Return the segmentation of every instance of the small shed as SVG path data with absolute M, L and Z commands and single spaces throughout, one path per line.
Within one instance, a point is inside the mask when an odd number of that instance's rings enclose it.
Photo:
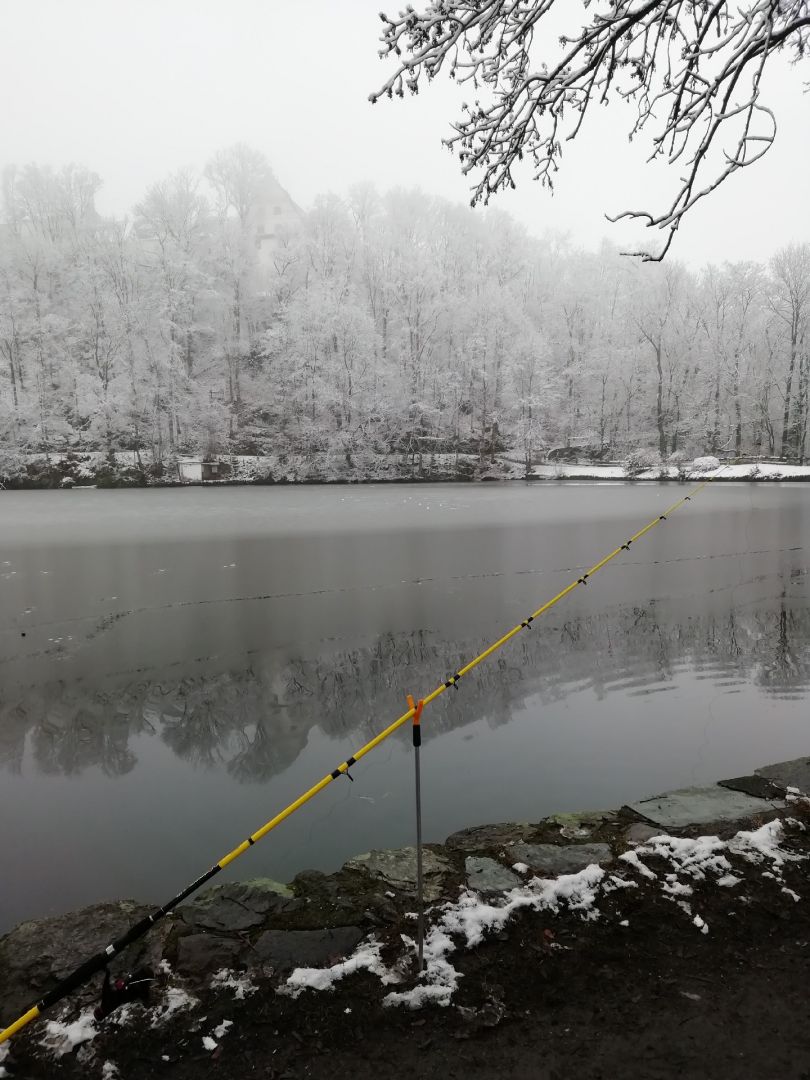
M 203 478 L 203 464 L 202 459 L 192 458 L 178 458 L 178 466 L 181 480 L 188 482 L 200 482 Z
M 212 461 L 196 458 L 178 458 L 178 466 L 181 480 L 187 482 L 200 482 L 221 480 L 231 475 L 231 467 L 228 462 Z

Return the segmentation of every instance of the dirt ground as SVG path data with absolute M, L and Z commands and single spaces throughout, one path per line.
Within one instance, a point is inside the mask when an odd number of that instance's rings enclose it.
M 704 935 L 654 886 L 619 891 L 608 899 L 596 921 L 584 921 L 575 914 L 523 913 L 476 949 L 453 955 L 454 966 L 465 975 L 451 1008 L 383 1008 L 380 980 L 365 973 L 350 977 L 330 992 L 307 991 L 296 1000 L 276 994 L 270 982 L 241 1002 L 226 992 L 210 993 L 193 1012 L 181 1013 L 162 1027 L 148 1027 L 145 1013 L 124 1028 L 107 1023 L 93 1043 L 56 1061 L 33 1055 L 35 1032 L 17 1041 L 5 1065 L 9 1076 L 34 1080 L 102 1077 L 103 1062 L 114 1062 L 121 1080 L 164 1077 L 174 1080 L 228 1080 L 350 1077 L 357 1080 L 385 1077 L 494 1078 L 545 1080 L 646 1080 L 685 1078 L 810 1080 L 810 1025 L 807 1020 L 810 965 L 810 913 L 805 898 L 808 862 L 787 865 L 783 882 L 803 898 L 797 901 L 754 865 L 734 891 L 698 882 L 693 899 L 711 929 Z M 225 1018 L 234 1024 L 213 1052 L 204 1049 L 202 1038 Z M 791 839 L 792 847 L 810 852 L 806 832 Z

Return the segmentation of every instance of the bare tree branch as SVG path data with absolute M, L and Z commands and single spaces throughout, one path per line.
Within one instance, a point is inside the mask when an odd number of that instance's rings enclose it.
M 636 116 L 629 133 L 630 138 L 653 126 L 651 161 L 660 157 L 683 168 L 675 198 L 662 212 L 628 208 L 608 220 L 635 219 L 667 234 L 662 250 L 631 252 L 646 261 L 663 260 L 685 214 L 733 173 L 758 161 L 773 144 L 777 127 L 773 112 L 760 100 L 760 83 L 769 56 L 788 48 L 794 61 L 804 57 L 810 43 L 810 0 L 748 0 L 741 7 L 728 0 L 586 0 L 575 32 L 559 37 L 559 54 L 538 63 L 532 55 L 535 32 L 546 17 L 561 14 L 564 0 L 518 0 L 431 0 L 419 13 L 410 5 L 394 19 L 383 14 L 382 57 L 395 56 L 397 68 L 370 100 L 418 91 L 421 82 L 433 80 L 445 67 L 453 80 L 486 92 L 486 99 L 463 105 L 461 119 L 452 124 L 455 133 L 444 141 L 457 151 L 464 174 L 478 173 L 471 202 L 487 202 L 496 191 L 515 186 L 513 167 L 526 156 L 532 160 L 535 178 L 552 188 L 565 142 L 576 138 L 592 103 L 609 104 L 610 92 L 636 105 Z

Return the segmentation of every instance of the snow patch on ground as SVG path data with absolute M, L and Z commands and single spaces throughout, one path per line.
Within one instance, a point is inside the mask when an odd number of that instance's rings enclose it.
M 784 823 L 779 820 L 772 820 L 754 831 L 740 831 L 727 842 L 716 836 L 703 836 L 695 838 L 681 838 L 664 835 L 655 837 L 618 857 L 651 881 L 659 878 L 643 860 L 652 856 L 664 860 L 672 866 L 674 872 L 666 874 L 661 886 L 663 893 L 687 914 L 702 933 L 708 933 L 708 928 L 699 915 L 692 916 L 691 906 L 682 898 L 693 894 L 692 886 L 680 879 L 684 877 L 699 881 L 710 880 L 722 887 L 734 887 L 743 880 L 731 872 L 733 868 L 728 856 L 733 855 L 755 865 L 767 864 L 769 868 L 763 871 L 763 875 L 783 885 L 782 868 L 786 863 L 802 861 L 807 857 L 787 851 L 781 845 L 784 833 Z M 798 895 L 790 890 L 782 887 L 782 891 L 798 900 Z
M 237 973 L 227 968 L 222 968 L 212 976 L 210 985 L 212 989 L 232 989 L 235 1000 L 243 1000 L 247 997 L 257 992 L 258 987 L 254 984 L 246 974 Z
M 644 864 L 640 861 L 637 851 L 627 851 L 618 857 L 629 864 L 643 876 L 651 880 L 657 880 L 657 875 Z
M 279 991 L 285 993 L 294 998 L 298 997 L 304 989 L 332 990 L 336 982 L 340 981 L 347 976 L 363 970 L 367 971 L 378 976 L 384 984 L 398 981 L 398 976 L 387 968 L 381 958 L 381 946 L 373 940 L 365 944 L 361 944 L 353 955 L 345 960 L 328 968 L 296 968 Z
M 726 874 L 717 879 L 717 885 L 724 887 L 735 887 L 742 879 L 732 874 Z
M 463 890 L 458 901 L 440 906 L 438 922 L 429 929 L 424 942 L 425 969 L 417 986 L 409 991 L 389 993 L 384 1000 L 385 1005 L 402 1005 L 415 1009 L 429 1003 L 448 1006 L 461 976 L 447 959 L 457 948 L 455 938 L 461 937 L 466 948 L 473 947 L 482 941 L 486 933 L 503 927 L 517 911 L 524 909 L 557 911 L 563 905 L 588 919 L 598 917 L 593 906 L 605 872 L 594 864 L 577 873 L 553 879 L 532 878 L 526 885 L 508 891 L 500 903 L 485 902 L 475 891 Z M 338 981 L 355 972 L 365 970 L 378 976 L 383 984 L 400 982 L 400 972 L 388 968 L 382 961 L 380 944 L 372 940 L 361 945 L 350 958 L 329 968 L 300 968 L 293 971 L 280 991 L 296 998 L 304 989 L 331 990 Z M 402 936 L 410 953 L 414 950 L 414 941 Z
M 6 1059 L 10 1048 L 8 1043 L 0 1045 L 0 1080 L 9 1076 L 7 1071 L 1 1063 Z
M 692 463 L 679 467 L 672 465 L 658 465 L 631 475 L 623 464 L 570 464 L 558 463 L 536 465 L 531 472 L 532 477 L 539 479 L 606 480 L 657 480 L 661 479 L 698 481 L 714 477 L 718 480 L 810 480 L 810 465 L 792 465 L 780 462 L 764 462 L 722 465 L 718 459 L 713 457 L 696 458 Z
M 704 880 L 708 873 L 722 873 L 731 871 L 731 865 L 723 853 L 728 845 L 715 836 L 707 836 L 695 838 L 681 838 L 664 835 L 655 837 L 635 849 L 634 854 L 638 863 L 645 854 L 659 857 L 671 863 L 678 873 L 684 874 L 698 880 Z M 669 882 L 674 879 L 670 875 Z
M 594 904 L 605 873 L 599 865 L 593 864 L 576 874 L 560 876 L 556 879 L 533 878 L 526 886 L 513 889 L 505 894 L 504 902 L 496 904 L 483 901 L 477 893 L 465 890 L 457 902 L 446 905 L 438 922 L 427 934 L 424 951 L 426 964 L 421 983 L 410 991 L 389 993 L 384 1000 L 385 1005 L 401 1005 L 415 1010 L 428 1002 L 448 1006 L 461 976 L 446 959 L 457 948 L 453 936 L 462 937 L 467 948 L 479 945 L 487 932 L 501 929 L 517 911 L 524 909 L 558 911 L 563 904 L 570 910 L 580 912 L 585 919 L 598 917 Z
M 805 856 L 785 851 L 780 845 L 784 830 L 784 824 L 779 820 L 774 820 L 753 831 L 747 832 L 739 832 L 729 843 L 729 850 L 742 855 L 748 862 L 759 863 L 770 859 L 772 871 L 781 877 L 781 868 L 785 863 L 803 861 Z
M 102 1064 L 101 1080 L 115 1080 L 120 1075 L 117 1067 L 111 1060 L 107 1060 Z
M 203 1048 L 208 1051 L 213 1051 L 217 1049 L 218 1045 L 216 1041 L 212 1038 L 208 1036 L 204 1036 L 202 1039 Z
M 233 1025 L 233 1021 L 225 1019 L 213 1029 L 212 1034 L 215 1038 L 220 1039 L 224 1036 Z
M 448 959 L 460 948 L 472 948 L 480 944 L 488 933 L 500 931 L 519 910 L 558 912 L 563 907 L 587 920 L 599 918 L 597 899 L 627 888 L 638 888 L 640 883 L 631 876 L 610 875 L 594 863 L 578 873 L 551 879 L 536 877 L 506 892 L 497 900 L 486 900 L 472 890 L 462 890 L 457 901 L 434 907 L 434 924 L 428 927 L 424 942 L 425 967 L 415 987 L 405 991 L 390 991 L 383 1000 L 384 1005 L 417 1009 L 429 1004 L 449 1006 L 462 976 Z M 753 864 L 767 863 L 771 869 L 766 871 L 782 887 L 782 866 L 808 858 L 781 847 L 785 826 L 777 819 L 755 830 L 741 831 L 726 842 L 715 836 L 684 838 L 661 834 L 618 856 L 630 872 L 659 885 L 667 899 L 680 909 L 703 935 L 709 934 L 709 927 L 700 914 L 695 914 L 686 898 L 694 894 L 694 880 L 732 888 L 744 880 L 732 873 L 731 855 Z M 401 935 L 407 953 L 393 969 L 383 963 L 380 944 L 373 939 L 360 945 L 351 957 L 329 968 L 298 968 L 277 991 L 297 998 L 305 989 L 332 990 L 337 982 L 358 971 L 367 971 L 379 977 L 383 984 L 398 983 L 412 960 L 416 945 L 410 937 Z M 667 864 L 666 871 L 655 872 L 644 860 L 654 858 Z M 781 890 L 798 902 L 798 895 L 785 887 Z M 513 868 L 524 872 L 520 863 Z M 625 918 L 618 925 L 629 925 Z
M 185 1009 L 192 1008 L 198 1004 L 198 999 L 179 987 L 170 987 L 166 992 L 163 1002 L 153 1009 L 152 1027 L 156 1027 L 166 1022 L 177 1013 Z
M 59 1020 L 49 1021 L 45 1024 L 45 1031 L 40 1040 L 40 1045 L 54 1056 L 60 1058 L 82 1044 L 93 1040 L 98 1033 L 93 1014 L 93 1009 L 89 1008 L 82 1011 L 78 1018 L 71 1023 L 67 1024 Z

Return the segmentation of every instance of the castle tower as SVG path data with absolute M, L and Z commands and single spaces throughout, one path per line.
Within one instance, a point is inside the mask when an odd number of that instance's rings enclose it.
M 274 177 L 269 177 L 251 212 L 250 228 L 257 249 L 259 265 L 270 266 L 274 257 L 287 241 L 300 231 L 303 213 L 287 192 Z

